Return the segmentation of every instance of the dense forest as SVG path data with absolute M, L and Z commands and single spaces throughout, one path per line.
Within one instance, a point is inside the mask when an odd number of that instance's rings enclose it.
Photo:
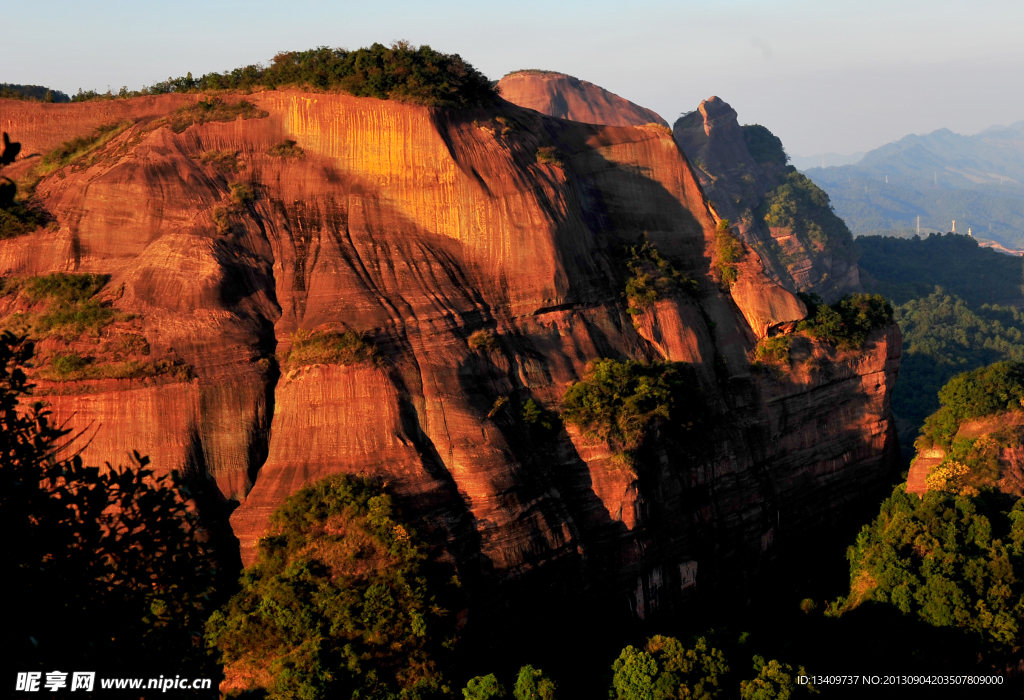
M 938 392 L 954 375 L 1002 360 L 1024 361 L 1024 316 L 1017 309 L 1024 301 L 1022 293 L 1022 259 L 980 247 L 972 237 L 953 234 L 934 234 L 925 238 L 901 239 L 875 236 L 858 238 L 863 285 L 870 291 L 882 294 L 894 302 L 894 315 L 902 330 L 904 347 L 899 379 L 891 399 L 905 460 L 913 457 L 913 442 L 926 417 L 939 408 Z

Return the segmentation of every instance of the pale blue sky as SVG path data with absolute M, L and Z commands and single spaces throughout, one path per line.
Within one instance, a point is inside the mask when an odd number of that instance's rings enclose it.
M 4 37 L 0 45 L 0 82 L 43 84 L 72 93 L 78 89 L 137 88 L 172 75 L 199 74 L 267 60 L 278 51 L 326 45 L 350 48 L 402 39 L 462 55 L 492 79 L 527 66 L 562 71 L 590 81 L 657 111 L 670 122 L 714 93 L 734 105 L 743 123 L 762 123 L 781 137 L 791 154 L 865 151 L 909 133 L 923 133 L 945 126 L 963 134 L 1024 119 L 1024 1 L 870 0 L 842 3 L 827 0 L 680 2 L 648 1 L 640 3 L 590 1 L 416 2 L 392 0 L 345 2 L 258 0 L 153 2 L 116 0 L 1 1 Z

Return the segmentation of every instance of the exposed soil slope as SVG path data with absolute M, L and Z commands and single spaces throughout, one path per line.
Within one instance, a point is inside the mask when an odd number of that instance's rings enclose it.
M 667 122 L 654 111 L 642 107 L 596 85 L 561 73 L 532 70 L 525 70 L 506 75 L 497 83 L 501 96 L 507 101 L 548 115 L 579 122 L 617 126 L 640 126 L 651 123 L 668 126 Z
M 613 595 L 641 617 L 680 599 L 691 583 L 736 585 L 784 538 L 798 540 L 883 487 L 897 448 L 888 404 L 901 350 L 895 325 L 874 332 L 861 352 L 841 353 L 798 337 L 787 372 L 752 374 L 748 358 L 758 337 L 790 327 L 804 314 L 803 304 L 767 277 L 755 251 L 747 250 L 731 292 L 723 291 L 714 272 L 716 220 L 684 156 L 664 128 L 600 126 L 557 120 L 504 102 L 490 111 L 443 111 L 367 98 L 280 91 L 247 96 L 266 117 L 200 124 L 175 133 L 162 118 L 201 98 L 192 94 L 62 106 L 0 101 L 0 126 L 23 144 L 22 158 L 4 171 L 22 178 L 45 151 L 112 121 L 130 119 L 132 125 L 82 161 L 56 170 L 37 184 L 33 201 L 54 219 L 48 228 L 0 243 L 0 273 L 8 278 L 64 271 L 111 276 L 97 298 L 118 315 L 99 330 L 48 336 L 41 342 L 37 395 L 50 404 L 58 420 L 87 432 L 86 461 L 124 462 L 128 449 L 150 454 L 157 470 L 179 469 L 216 487 L 222 506 L 205 505 L 212 521 L 236 502 L 230 521 L 247 562 L 272 510 L 303 483 L 334 472 L 380 476 L 486 605 L 544 585 L 545 598 L 588 593 Z M 527 398 L 556 411 L 567 384 L 582 377 L 588 362 L 602 357 L 676 360 L 692 364 L 711 426 L 700 435 L 656 435 L 636 469 L 625 467 L 603 443 L 571 431 L 537 436 L 516 417 Z M 623 251 L 644 233 L 700 288 L 696 296 L 666 297 L 632 318 L 625 312 Z M 376 349 L 376 362 L 281 364 L 296 331 L 355 331 Z M 167 362 L 190 371 L 119 374 L 110 370 L 128 333 L 145 337 L 144 362 Z M 9 291 L 0 308 L 3 323 L 25 322 L 40 311 Z M 91 376 L 53 375 L 59 353 L 92 357 Z M 471 334 L 491 330 L 496 342 L 470 347 Z M 557 163 L 537 160 L 541 148 L 555 149 Z M 513 409 L 488 415 L 503 395 Z

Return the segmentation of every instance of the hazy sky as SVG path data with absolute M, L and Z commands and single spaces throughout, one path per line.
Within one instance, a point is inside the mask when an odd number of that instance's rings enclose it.
M 762 123 L 780 136 L 791 154 L 865 151 L 906 135 L 947 127 L 963 134 L 1024 119 L 1024 1 L 860 0 L 856 2 L 719 0 L 703 2 L 647 0 L 641 3 L 589 1 L 417 2 L 398 0 L 323 1 L 279 0 L 145 2 L 140 0 L 18 2 L 3 0 L 3 39 L 0 43 L 0 82 L 43 84 L 71 93 L 79 89 L 136 88 L 172 76 L 227 70 L 247 63 L 265 62 L 277 52 L 323 45 L 351 48 L 401 39 L 460 54 L 492 79 L 519 68 L 557 69 L 590 81 L 660 113 L 669 123 L 713 94 L 736 107 L 742 123 Z

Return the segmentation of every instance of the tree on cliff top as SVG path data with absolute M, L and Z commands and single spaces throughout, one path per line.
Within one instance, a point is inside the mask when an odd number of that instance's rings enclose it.
M 414 532 L 401 523 L 389 497 L 369 481 L 340 474 L 312 483 L 287 499 L 273 514 L 269 532 L 259 543 L 258 561 L 243 573 L 239 590 L 224 607 L 210 618 L 207 628 L 208 644 L 219 651 L 229 676 L 251 674 L 272 698 L 427 698 L 446 691 L 439 664 L 454 643 L 453 617 L 444 606 L 444 598 L 453 594 L 457 581 L 440 585 L 441 574 L 434 576 Z
M 426 45 L 415 47 L 401 40 L 388 47 L 379 43 L 352 51 L 338 48 L 320 47 L 304 51 L 290 51 L 277 54 L 268 66 L 250 65 L 222 73 L 208 73 L 195 80 L 191 74 L 157 83 L 139 92 L 123 92 L 125 97 L 147 94 L 265 89 L 292 86 L 324 90 L 340 90 L 359 97 L 375 97 L 435 106 L 465 107 L 491 103 L 498 93 L 486 77 L 458 55 L 439 52 Z M 113 98 L 110 94 L 82 93 L 73 100 Z
M 21 367 L 30 361 L 33 351 L 31 343 L 6 331 L 0 338 L 0 509 L 5 537 L 2 578 L 16 603 L 8 606 L 6 626 L 18 670 L 84 668 L 95 670 L 151 669 L 166 673 L 171 667 L 153 668 L 153 662 L 173 663 L 174 672 L 213 679 L 219 672 L 199 642 L 216 572 L 193 514 L 187 506 L 188 490 L 176 475 L 153 480 L 147 459 L 136 455 L 134 469 L 86 467 L 79 456 L 61 457 L 68 431 L 53 426 L 41 404 L 23 405 L 31 388 Z

